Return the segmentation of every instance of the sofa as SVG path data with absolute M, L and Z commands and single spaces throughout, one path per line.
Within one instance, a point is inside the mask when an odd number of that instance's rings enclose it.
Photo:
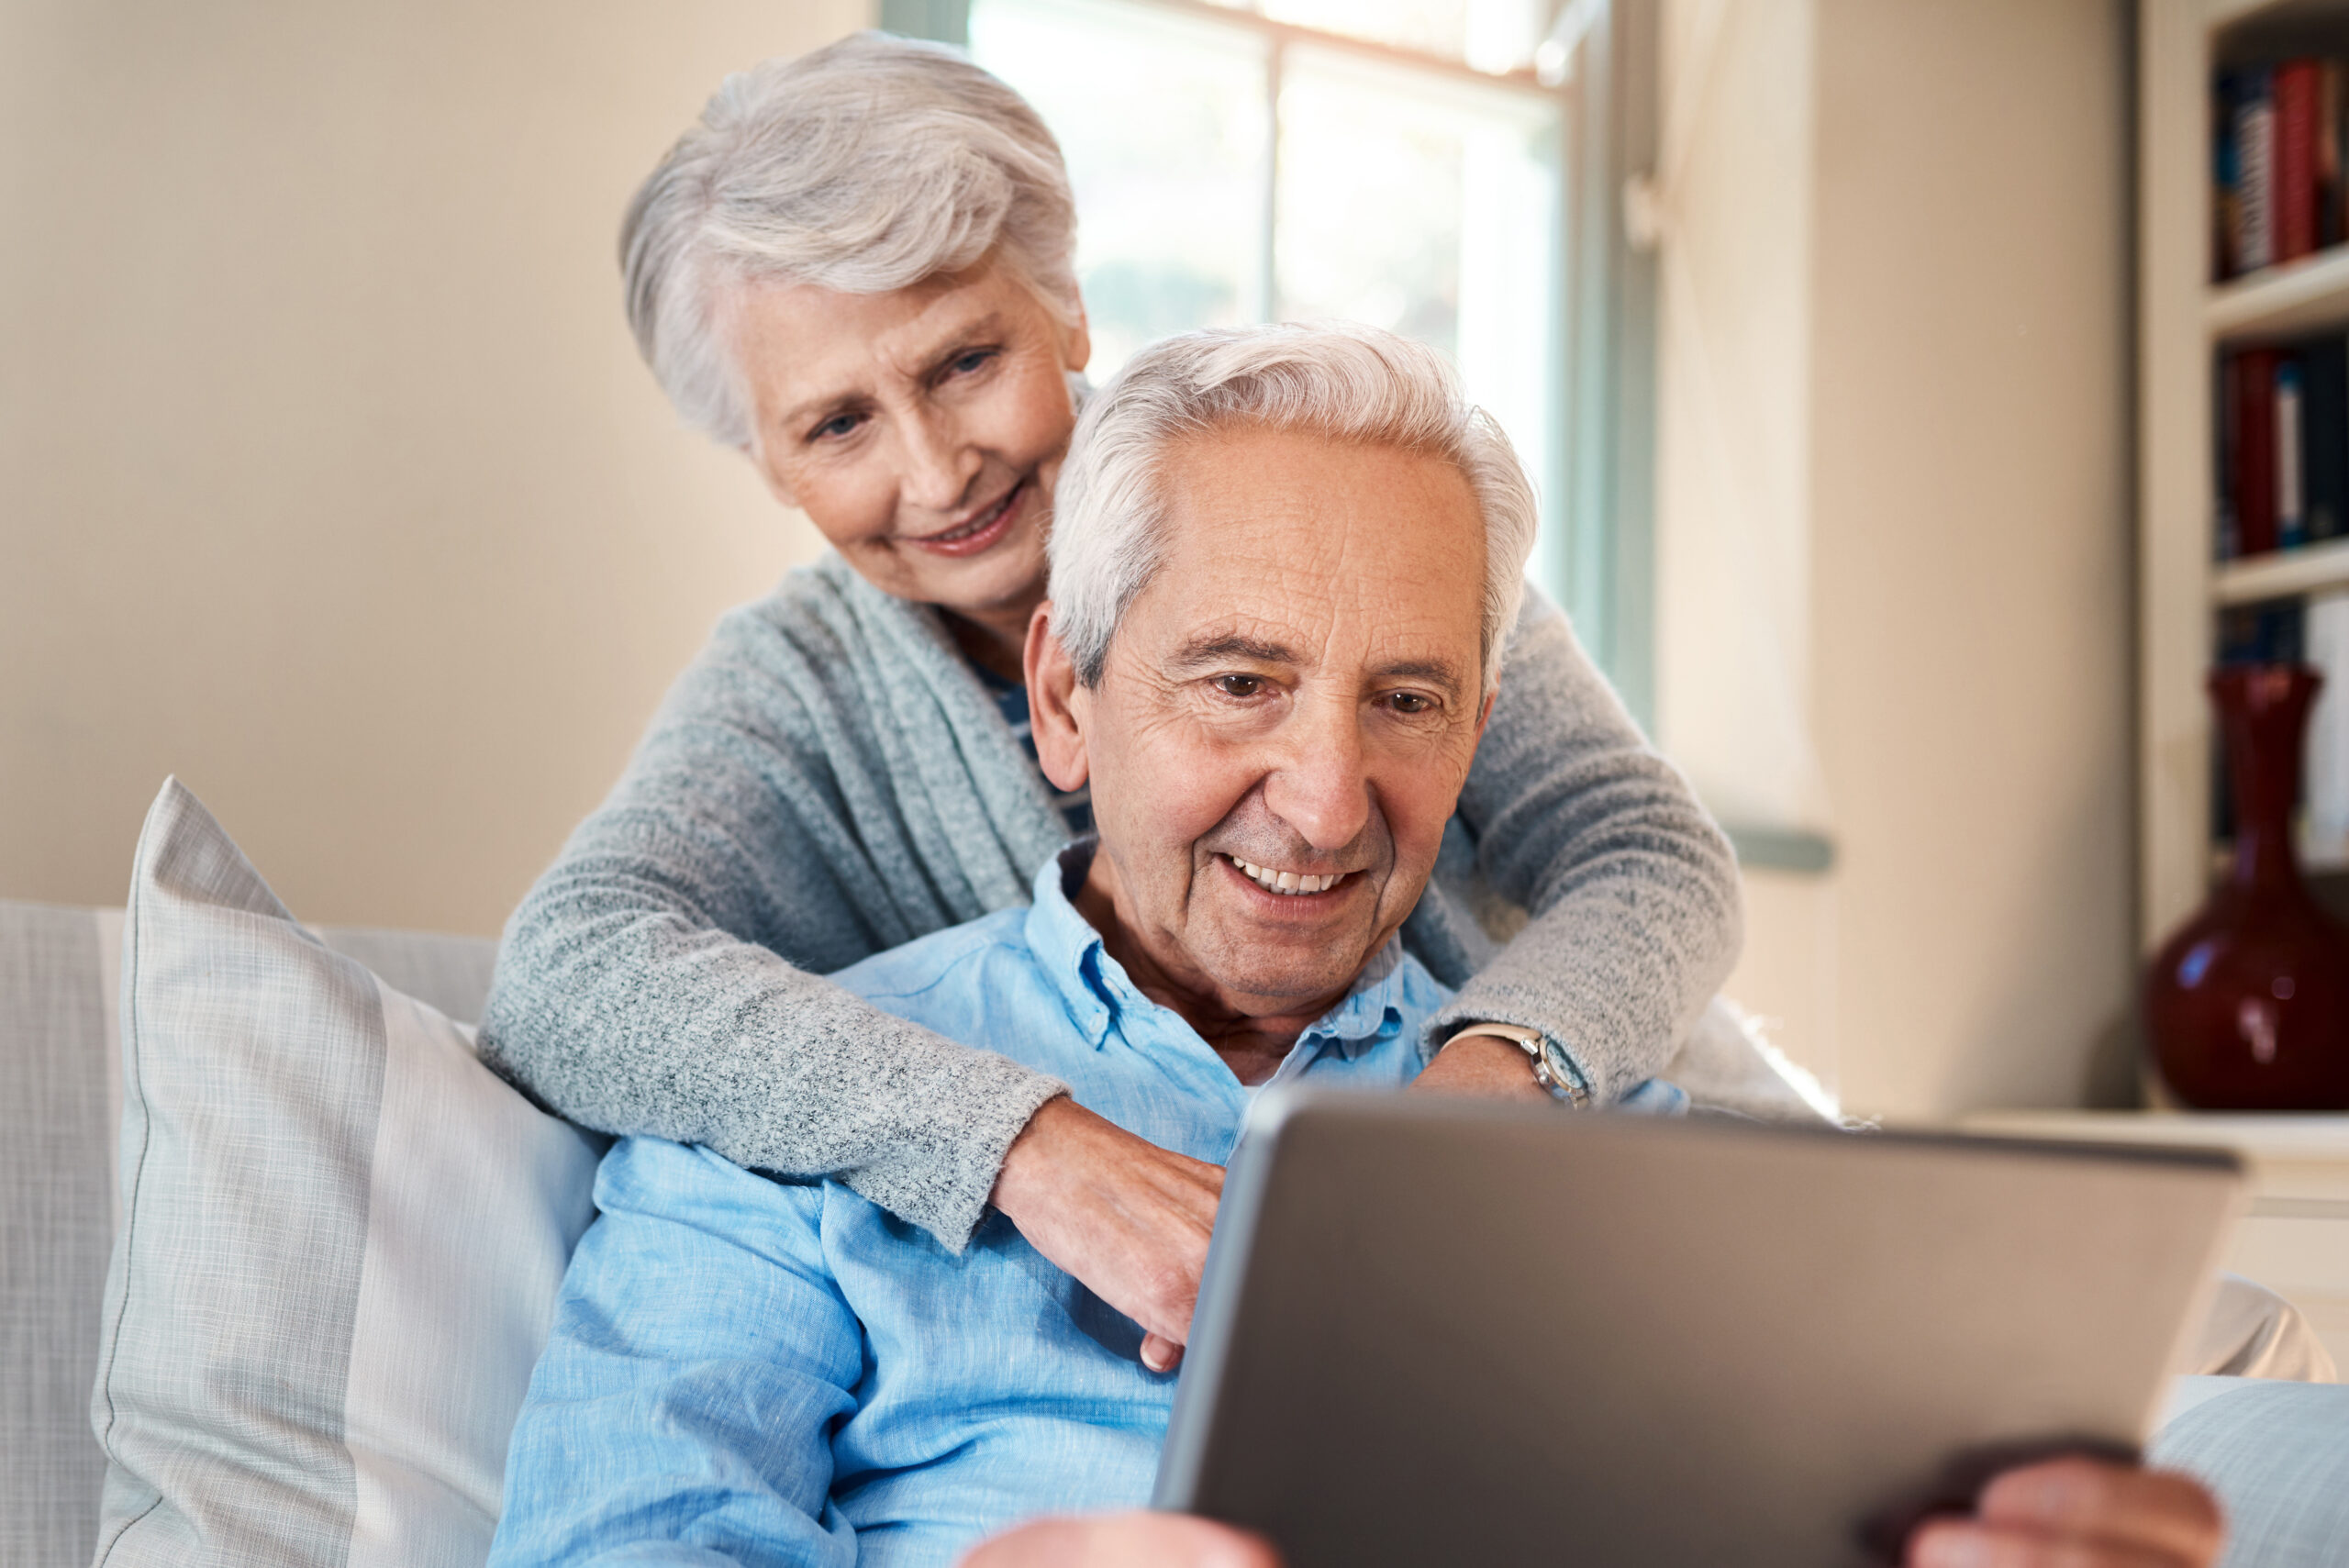
M 463 1051 L 489 986 L 493 943 L 441 935 L 299 926 L 191 796 L 172 784 L 149 819 L 128 911 L 0 903 L 0 1562 L 17 1568 L 81 1568 L 99 1548 L 100 1514 L 149 1520 L 147 1546 L 117 1552 L 119 1532 L 104 1542 L 105 1561 L 475 1562 L 494 1518 L 504 1430 L 532 1354 L 532 1314 L 588 1215 L 583 1190 L 597 1145 L 533 1109 L 466 1060 L 472 1076 L 411 1118 L 408 1147 L 443 1123 L 504 1129 L 465 1133 L 505 1159 L 507 1146 L 536 1139 L 550 1219 L 535 1240 L 447 1242 L 432 1268 L 400 1259 L 416 1279 L 447 1281 L 473 1251 L 497 1255 L 524 1300 L 443 1319 L 410 1294 L 348 1332 L 325 1374 L 353 1385 L 303 1450 L 263 1431 L 247 1450 L 186 1458 L 163 1418 L 124 1414 L 140 1377 L 195 1396 L 280 1397 L 299 1371 L 277 1365 L 265 1319 L 257 1342 L 234 1345 L 240 1281 L 192 1278 L 220 1249 L 143 1190 L 170 1140 L 153 1099 L 161 1051 L 195 1040 L 197 1069 L 273 1033 L 331 1037 L 334 1015 L 287 1012 L 302 988 L 259 984 L 269 966 L 300 971 L 311 990 L 340 984 L 364 1006 L 408 1008 L 406 1024 Z M 2199 1378 L 2154 1441 L 2156 1458 L 2205 1474 L 2227 1500 L 2239 1537 L 2231 1562 L 2349 1564 L 2349 1388 Z M 415 1414 L 449 1404 L 448 1390 L 367 1392 L 392 1417 L 363 1435 L 352 1333 L 414 1337 L 400 1357 L 373 1356 L 365 1378 L 432 1380 L 444 1342 L 497 1340 L 503 1382 L 467 1466 L 389 1450 L 425 1447 Z M 1691 1043 L 1680 1069 L 1750 1111 L 1815 1112 L 1815 1090 L 1756 1054 L 1747 1032 L 1717 1019 Z M 118 1234 L 128 1206 L 165 1218 L 161 1315 L 140 1322 L 137 1270 L 128 1285 Z M 229 1546 L 256 1513 L 308 1507 L 307 1486 L 347 1513 L 341 1534 L 272 1536 L 269 1550 Z M 260 1212 L 303 1203 L 314 1180 L 300 1169 L 258 1168 L 234 1180 Z M 190 986 L 252 990 L 253 1007 L 191 1023 L 158 1003 Z M 276 1470 L 278 1488 L 207 1517 L 203 1497 L 241 1487 L 240 1469 Z M 209 1085 L 253 1118 L 275 1116 L 247 1083 Z M 233 1157 L 273 1158 L 249 1118 L 229 1140 Z M 396 1522 L 409 1506 L 455 1518 L 438 1537 Z M 449 1095 L 473 1095 L 506 1121 L 462 1124 Z M 409 1229 L 453 1209 L 445 1189 L 410 1209 Z M 155 1535 L 152 1515 L 176 1488 L 180 1535 Z M 146 1364 L 125 1361 L 132 1332 L 167 1340 Z M 350 1265 L 384 1274 L 393 1271 L 373 1241 Z M 400 1220 L 376 1180 L 377 1229 Z M 331 1272 L 332 1260 L 295 1255 L 284 1266 Z M 295 1315 L 283 1331 L 297 1339 L 315 1327 Z M 491 1187 L 515 1177 L 458 1176 Z M 370 1449 L 355 1465 L 335 1448 Z M 113 1434 L 102 1450 L 93 1419 Z

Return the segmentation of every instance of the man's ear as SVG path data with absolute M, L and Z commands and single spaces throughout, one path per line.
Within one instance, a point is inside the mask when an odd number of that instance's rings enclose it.
M 1475 739 L 1480 741 L 1486 727 L 1497 695 L 1497 687 L 1485 695 L 1475 725 Z
M 1030 618 L 1024 651 L 1024 671 L 1030 704 L 1031 734 L 1042 773 L 1059 790 L 1073 791 L 1085 784 L 1090 773 L 1079 706 L 1082 701 L 1074 667 L 1052 626 L 1052 603 L 1049 599 L 1039 605 Z

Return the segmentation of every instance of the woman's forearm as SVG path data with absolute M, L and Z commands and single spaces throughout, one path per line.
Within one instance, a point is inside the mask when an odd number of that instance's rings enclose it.
M 1504 1022 L 1543 1030 L 1566 1050 L 1601 1105 L 1663 1070 L 1682 1037 L 1734 965 L 1742 931 L 1737 868 L 1727 841 L 1676 772 L 1648 746 L 1554 608 L 1531 593 L 1508 651 L 1499 694 L 1459 810 L 1477 840 L 1479 868 L 1498 893 L 1530 911 L 1528 925 L 1496 959 L 1470 980 L 1430 1028 L 1436 1041 L 1471 1021 Z
M 993 1053 L 975 1051 L 880 1011 L 829 981 L 704 922 L 639 879 L 598 878 L 559 865 L 517 914 L 507 934 L 480 1042 L 484 1059 L 565 1118 L 607 1134 L 644 1133 L 709 1147 L 738 1164 L 798 1176 L 834 1176 L 958 1251 L 977 1223 L 1008 1150 L 1039 1106 L 1063 1088 L 1057 1081 Z

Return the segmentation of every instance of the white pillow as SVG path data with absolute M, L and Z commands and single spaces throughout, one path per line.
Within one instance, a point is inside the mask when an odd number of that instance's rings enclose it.
M 92 1419 L 109 1460 L 96 1562 L 108 1565 L 480 1563 L 499 1512 L 505 1451 L 572 1248 L 590 1219 L 598 1140 L 538 1110 L 478 1062 L 470 1029 L 394 990 L 300 927 L 195 796 L 173 779 L 151 807 L 139 846 L 122 950 L 122 1219 L 109 1269 Z

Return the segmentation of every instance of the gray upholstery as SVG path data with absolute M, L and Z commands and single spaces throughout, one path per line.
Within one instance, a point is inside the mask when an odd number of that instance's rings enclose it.
M 94 1546 L 104 1460 L 88 1427 L 88 1399 L 96 1359 L 100 1298 L 111 1242 L 106 1020 L 98 925 L 88 911 L 0 903 L 0 1563 L 39 1568 L 83 1568 Z
M 120 919 L 114 912 L 0 901 L 0 1563 L 9 1568 L 86 1568 L 95 1544 L 105 1460 L 89 1427 L 100 1309 L 113 1232 L 111 1178 L 118 1118 L 107 1080 L 116 1051 L 110 983 Z M 321 929 L 318 935 L 406 992 L 462 1020 L 478 1020 L 495 950 L 490 940 L 431 934 Z

